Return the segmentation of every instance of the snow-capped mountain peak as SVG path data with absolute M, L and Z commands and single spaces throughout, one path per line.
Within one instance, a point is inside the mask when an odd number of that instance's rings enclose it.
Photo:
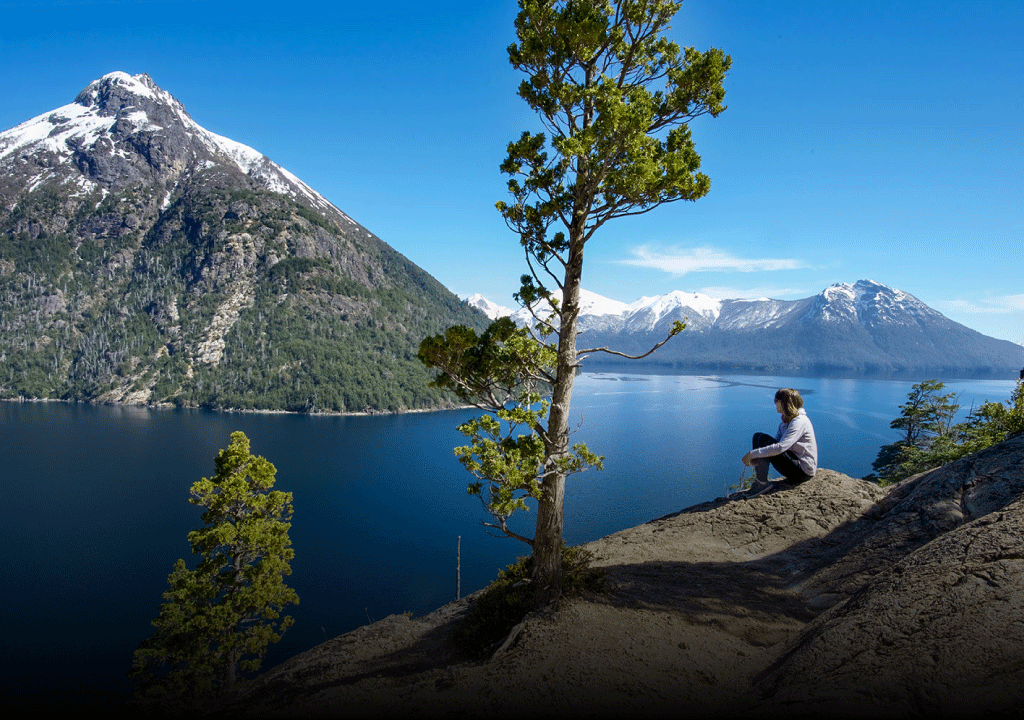
M 618 316 L 629 311 L 630 306 L 625 303 L 611 299 L 585 289 L 580 289 L 580 315 L 589 315 L 602 316 L 607 315 Z
M 678 291 L 673 291 L 664 295 L 651 297 L 642 297 L 629 305 L 629 313 L 633 315 L 642 314 L 646 315 L 652 328 L 664 318 L 671 316 L 673 320 L 683 319 L 680 314 L 692 320 L 699 316 L 712 323 L 717 319 L 721 311 L 722 301 L 701 293 Z
M 817 315 L 826 320 L 848 320 L 864 326 L 877 325 L 900 325 L 917 322 L 923 317 L 941 317 L 941 315 L 908 293 L 871 280 L 860 280 L 853 284 L 837 283 L 825 289 L 807 309 L 808 317 Z
M 510 316 L 514 315 L 515 311 L 495 303 L 478 293 L 476 293 L 464 299 L 470 306 L 478 309 L 483 312 L 486 316 L 493 320 L 502 317 Z
M 599 327 L 604 330 L 621 329 L 628 326 L 632 330 L 649 330 L 664 322 L 702 318 L 704 325 L 714 323 L 720 313 L 722 301 L 700 293 L 674 291 L 664 295 L 640 298 L 629 304 L 606 297 L 585 289 L 580 290 L 580 326 L 582 331 Z M 532 317 L 526 309 L 511 310 L 487 299 L 478 293 L 466 299 L 468 303 L 480 309 L 493 319 L 504 316 L 510 316 L 521 325 L 532 325 Z
M 629 306 L 625 303 L 611 299 L 581 288 L 580 295 L 580 317 L 620 316 L 629 310 Z M 522 325 L 531 324 L 532 317 L 528 311 L 522 308 L 514 310 L 498 304 L 477 293 L 466 298 L 467 303 L 479 309 L 492 319 L 506 316 L 510 316 Z M 544 304 L 537 308 L 538 314 L 544 315 Z M 557 291 L 554 294 L 557 299 L 560 295 Z
M 233 166 L 268 190 L 290 196 L 340 220 L 352 223 L 351 219 L 291 173 L 277 165 L 251 147 L 209 131 L 196 123 L 178 100 L 155 84 L 148 74 L 131 75 L 118 70 L 95 80 L 79 93 L 74 102 L 38 116 L 0 134 L 0 166 L 7 175 L 18 177 L 29 188 L 57 180 L 69 196 L 85 196 L 97 190 L 105 191 L 133 185 L 152 174 L 160 174 L 173 182 L 185 172 L 221 164 Z M 78 167 L 79 172 L 68 172 L 68 167 Z

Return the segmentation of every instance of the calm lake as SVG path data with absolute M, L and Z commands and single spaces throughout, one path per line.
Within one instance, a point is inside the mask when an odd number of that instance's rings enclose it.
M 40 696 L 67 707 L 125 701 L 131 688 L 125 678 L 135 646 L 148 635 L 175 559 L 192 559 L 186 533 L 201 526 L 200 510 L 187 502 L 189 485 L 214 473 L 213 459 L 235 429 L 247 433 L 254 451 L 277 466 L 277 489 L 294 493 L 292 585 L 302 602 L 288 611 L 297 622 L 264 659 L 264 670 L 325 640 L 394 613 L 424 614 L 456 598 L 456 551 L 461 535 L 461 595 L 475 592 L 529 548 L 517 541 L 489 536 L 479 522 L 485 517 L 478 500 L 465 494 L 469 478 L 451 453 L 464 439 L 455 428 L 474 411 L 356 417 L 273 415 L 40 403 L 1 402 L 0 445 L 4 468 L 2 488 L 7 514 L 2 529 L 5 637 L 0 675 L 5 705 Z M 772 398 L 778 386 L 801 389 L 819 441 L 820 465 L 858 478 L 869 473 L 879 447 L 897 438 L 889 426 L 915 381 L 750 376 L 640 375 L 604 371 L 579 377 L 572 407 L 580 429 L 575 437 L 606 458 L 605 468 L 568 479 L 565 528 L 567 543 L 583 543 L 725 494 L 745 470 L 740 462 L 754 431 L 774 433 L 778 422 Z M 962 415 L 985 400 L 1006 401 L 1015 383 L 1009 380 L 946 380 L 947 391 L 959 394 Z M 515 527 L 531 536 L 532 513 Z

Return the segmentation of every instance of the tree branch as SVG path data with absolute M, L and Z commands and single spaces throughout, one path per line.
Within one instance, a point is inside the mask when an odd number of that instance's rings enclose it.
M 482 526 L 501 531 L 504 535 L 521 541 L 533 547 L 534 543 L 533 539 L 521 535 L 510 530 L 503 520 L 498 525 L 484 521 L 480 521 Z M 501 537 L 492 533 L 487 533 L 493 537 Z
M 667 337 L 656 344 L 649 350 L 643 354 L 634 356 L 605 347 L 584 349 L 578 351 L 578 355 L 585 355 L 589 353 L 601 352 L 622 357 L 627 359 L 636 360 L 641 359 L 650 355 L 669 341 L 673 337 L 683 330 L 686 327 L 684 322 L 677 321 Z

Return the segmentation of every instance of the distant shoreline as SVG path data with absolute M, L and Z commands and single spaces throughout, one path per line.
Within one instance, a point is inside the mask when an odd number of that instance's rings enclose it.
M 792 377 L 919 382 L 930 379 L 946 382 L 975 380 L 980 381 L 1003 380 L 1014 382 L 1019 379 L 1018 371 L 1008 372 L 1004 378 L 1001 373 L 990 370 L 965 371 L 930 369 L 911 370 L 906 369 L 884 372 L 858 372 L 846 369 L 796 368 L 681 367 L 671 363 L 621 363 L 613 362 L 591 362 L 582 374 L 599 375 L 685 375 L 715 379 L 740 376 L 775 377 Z M 277 409 L 207 407 L 169 403 L 131 403 L 125 402 L 22 397 L 18 398 L 0 398 L 0 402 L 21 403 L 57 403 L 144 409 L 182 409 L 229 413 L 264 414 L 279 414 L 317 417 L 362 417 L 430 413 L 474 409 L 473 405 L 467 404 L 428 408 L 417 408 L 397 410 L 329 411 L 300 411 Z
M 454 405 L 446 407 L 405 409 L 396 411 L 388 410 L 353 411 L 321 411 L 307 412 L 279 409 L 233 408 L 205 407 L 190 405 L 176 405 L 172 403 L 125 403 L 109 401 L 71 400 L 52 398 L 0 398 L 0 402 L 20 404 L 35 403 L 60 403 L 68 405 L 82 405 L 142 409 L 171 410 L 195 410 L 222 413 L 235 413 L 252 414 L 336 417 L 382 416 L 442 412 L 473 409 L 473 405 Z

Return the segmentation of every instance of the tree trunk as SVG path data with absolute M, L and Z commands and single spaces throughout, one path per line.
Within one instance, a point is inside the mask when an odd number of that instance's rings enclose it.
M 226 661 L 224 680 L 222 692 L 226 694 L 233 693 L 236 684 L 237 662 L 237 651 L 233 649 L 229 651 Z
M 223 692 L 229 694 L 234 692 L 237 676 L 239 653 L 237 646 L 233 646 L 228 652 L 224 662 L 226 662 Z M 239 587 L 242 564 L 242 554 L 236 551 L 232 555 L 232 584 L 228 592 L 229 598 L 234 594 L 235 589 Z M 239 631 L 240 621 L 235 621 L 229 629 L 228 637 L 234 637 Z M 237 519 L 234 523 L 237 527 Z
M 569 416 L 577 363 L 577 322 L 582 270 L 582 242 L 570 242 L 569 260 L 566 269 L 561 308 L 557 359 L 557 378 L 553 388 L 548 420 L 548 433 L 543 486 L 544 490 L 538 505 L 538 514 L 533 549 L 535 601 L 538 607 L 548 604 L 560 595 L 562 580 L 561 555 L 564 519 L 565 471 L 559 468 L 559 463 L 569 453 Z

